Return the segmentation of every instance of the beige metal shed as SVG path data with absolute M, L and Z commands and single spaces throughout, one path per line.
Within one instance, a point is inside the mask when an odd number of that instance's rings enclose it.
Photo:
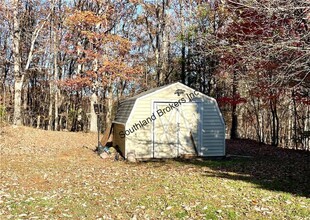
M 184 84 L 179 82 L 152 89 L 123 101 L 119 104 L 115 119 L 113 122 L 113 146 L 117 145 L 126 159 L 130 155 L 138 159 L 163 158 L 174 158 L 188 155 L 209 156 L 225 156 L 225 124 L 222 116 L 217 104 L 216 100 L 192 89 Z

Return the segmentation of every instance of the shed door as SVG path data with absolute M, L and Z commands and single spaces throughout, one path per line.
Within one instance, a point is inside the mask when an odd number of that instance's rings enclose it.
M 170 103 L 154 103 L 156 118 L 154 122 L 154 126 L 153 151 L 153 158 L 172 158 L 180 156 L 183 154 L 195 154 L 195 146 L 199 154 L 200 147 L 199 136 L 200 138 L 199 119 L 199 111 L 197 103 L 183 103 L 182 105 L 167 112 L 167 107 Z M 165 113 L 161 116 L 156 112 L 160 110 Z
M 185 154 L 196 154 L 195 147 L 196 149 L 198 154 L 201 154 L 199 153 L 200 147 L 200 143 L 199 139 L 200 135 L 199 122 L 199 113 L 198 104 L 196 103 L 184 103 L 179 108 L 179 136 L 178 134 L 179 140 L 179 153 L 180 155 Z
M 175 108 L 169 111 L 167 107 L 170 103 L 154 103 L 155 107 L 156 120 L 154 120 L 154 128 L 153 151 L 153 158 L 173 158 L 178 156 L 178 139 L 177 134 L 178 136 L 177 128 L 178 130 L 177 123 L 177 109 Z M 158 115 L 157 111 L 159 111 L 166 112 L 161 116 Z

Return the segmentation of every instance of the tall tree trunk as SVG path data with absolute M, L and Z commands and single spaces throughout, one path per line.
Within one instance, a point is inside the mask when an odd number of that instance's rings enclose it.
M 278 146 L 279 142 L 279 120 L 277 112 L 277 109 L 276 100 L 271 100 L 270 103 L 270 108 L 272 115 L 272 145 L 276 147 Z
M 156 9 L 156 17 L 157 21 L 156 28 L 156 32 L 155 41 L 156 39 L 155 48 L 156 48 L 155 53 L 156 66 L 157 82 L 157 86 L 163 85 L 161 79 L 163 78 L 162 75 L 161 63 L 162 59 L 161 54 L 161 39 L 162 34 L 161 31 L 162 30 L 160 22 L 161 18 L 160 15 L 161 7 L 157 2 Z M 164 11 L 161 12 L 164 13 Z
M 54 98 L 54 102 L 55 106 L 54 104 L 55 112 L 54 111 L 55 115 L 55 120 L 54 127 L 55 125 L 55 130 L 59 130 L 59 113 L 58 109 L 59 103 L 58 104 L 59 100 L 58 98 L 59 96 L 59 92 L 57 87 L 57 92 L 56 90 Z
M 13 123 L 16 125 L 22 125 L 21 110 L 22 103 L 21 92 L 23 84 L 24 77 L 21 73 L 21 63 L 20 42 L 20 30 L 19 9 L 19 0 L 13 0 L 13 45 L 14 67 L 14 74 L 15 78 L 14 87 L 15 91 L 14 96 L 14 114 Z
M 57 85 L 58 75 L 59 74 L 58 69 L 57 61 L 58 49 L 58 41 L 57 37 L 56 28 L 54 28 L 53 45 L 54 54 L 53 58 L 54 68 L 54 86 L 55 90 L 54 99 L 55 119 L 55 130 L 59 130 L 58 125 L 59 117 L 59 113 L 58 109 L 59 105 L 58 101 L 59 103 L 58 97 L 59 99 L 59 89 Z
M 162 74 L 160 67 L 160 55 L 159 48 L 156 48 L 155 54 L 156 68 L 157 82 L 157 86 L 160 86 L 161 84 L 161 83 L 160 79 L 162 78 L 161 74 Z M 156 40 L 157 39 L 156 41 L 158 42 L 159 41 L 157 36 Z
M 169 60 L 170 48 L 169 29 L 169 20 L 170 16 L 169 11 L 168 9 L 166 13 L 166 6 L 170 6 L 168 4 L 168 0 L 167 2 L 163 1 L 162 6 L 162 23 L 161 27 L 162 37 L 162 59 L 161 66 L 162 74 L 159 76 L 161 77 L 160 80 L 162 84 L 167 83 L 169 75 Z
M 98 80 L 96 80 L 96 81 L 93 85 L 93 90 L 94 90 L 92 95 L 90 99 L 90 130 L 91 132 L 95 132 L 98 131 L 98 117 L 99 117 L 95 112 L 94 108 L 94 104 L 98 103 L 98 88 L 99 90 Z M 98 69 L 98 58 L 95 58 L 93 62 L 93 68 L 96 73 L 97 73 Z
M 261 99 L 257 98 L 257 105 L 255 99 L 256 98 L 252 98 L 252 100 L 254 111 L 256 122 L 256 126 L 255 126 L 257 141 L 258 139 L 259 143 L 260 143 L 264 142 L 262 140 L 261 131 L 260 110 L 260 100 Z
M 23 92 L 23 96 L 22 100 L 23 106 L 23 115 L 22 119 L 23 121 L 23 125 L 28 126 L 29 126 L 29 111 L 27 111 L 28 103 L 28 97 L 29 99 L 28 92 L 29 88 L 28 84 L 27 79 L 25 79 L 23 85 L 24 85 Z
M 98 103 L 98 98 L 95 92 L 92 95 L 90 101 L 91 99 L 90 106 L 91 104 L 90 109 L 91 109 L 90 114 L 90 131 L 93 132 L 97 132 L 97 116 L 94 109 L 94 104 L 97 103 Z
M 310 129 L 310 105 L 307 105 L 306 115 L 307 115 L 305 123 L 305 126 L 304 131 L 308 131 L 309 133 Z M 310 148 L 310 137 L 308 132 L 307 136 L 304 137 L 304 144 L 305 150 L 308 150 L 309 152 Z
M 53 126 L 53 82 L 51 78 L 50 77 L 49 88 L 49 95 L 50 93 L 49 101 L 49 105 L 48 120 L 48 130 L 52 130 Z
M 233 77 L 233 83 L 232 94 L 233 98 L 232 109 L 231 115 L 232 119 L 231 132 L 231 136 L 230 134 L 231 139 L 237 139 L 238 137 L 238 121 L 237 108 L 237 104 L 235 98 L 236 100 L 237 94 L 237 75 L 236 70 L 234 70 Z
M 293 112 L 294 116 L 293 114 L 294 119 L 293 132 L 293 139 L 295 147 L 295 149 L 298 149 L 298 142 L 297 127 L 297 117 L 298 117 L 297 113 L 297 109 L 295 97 L 295 92 L 293 89 L 292 93 L 293 105 Z
M 181 81 L 184 85 L 186 82 L 186 56 L 185 39 L 184 16 L 181 16 L 181 34 Z M 181 3 L 180 5 L 180 15 L 184 14 L 183 13 L 183 7 Z
M 17 125 L 22 125 L 21 111 L 22 101 L 21 92 L 23 83 L 22 78 L 23 77 L 15 77 L 14 90 L 15 90 L 14 95 L 14 124 Z M 14 68 L 15 70 L 13 71 L 16 71 L 16 69 Z
M 182 42 L 181 55 L 182 53 L 181 60 L 181 81 L 184 85 L 186 82 L 186 74 L 185 70 L 186 66 L 186 62 L 185 59 L 186 61 L 185 45 L 184 35 L 182 34 Z
M 40 124 L 41 116 L 39 114 L 37 117 L 37 127 L 35 128 L 39 129 L 40 128 Z
M 3 103 L 2 107 L 4 112 L 5 113 L 6 109 L 6 89 L 5 80 L 4 78 L 3 85 Z M 3 114 L 2 114 L 0 119 L 0 123 L 1 122 L 5 120 L 5 115 L 7 114 Z
M 106 93 L 107 91 L 106 98 L 106 121 L 105 119 L 106 125 L 110 125 L 112 122 L 112 114 L 113 100 L 112 87 L 112 83 L 110 82 L 108 87 L 107 88 Z

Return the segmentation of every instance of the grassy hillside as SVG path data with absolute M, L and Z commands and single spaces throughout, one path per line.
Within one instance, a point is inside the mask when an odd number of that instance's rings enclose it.
M 162 162 L 130 163 L 109 159 L 103 160 L 92 151 L 84 146 L 94 149 L 96 142 L 96 134 L 92 134 L 61 132 L 52 132 L 23 127 L 18 128 L 6 127 L 0 129 L 0 219 L 131 219 L 268 219 L 310 219 L 309 164 L 309 154 L 302 152 L 288 151 L 272 149 L 268 146 L 258 146 L 255 142 L 249 141 L 228 142 L 228 152 L 233 154 L 248 155 L 253 157 L 233 157 L 223 160 L 192 161 L 188 160 L 174 160 Z

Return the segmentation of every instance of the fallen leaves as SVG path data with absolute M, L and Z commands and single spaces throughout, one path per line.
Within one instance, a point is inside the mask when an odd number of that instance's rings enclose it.
M 281 193 L 258 188 L 256 184 L 238 179 L 236 173 L 212 169 L 218 166 L 219 162 L 213 161 L 207 162 L 209 166 L 198 166 L 188 163 L 170 161 L 158 163 L 137 163 L 115 162 L 111 160 L 103 160 L 90 150 L 82 147 L 83 145 L 96 146 L 96 134 L 91 134 L 60 132 L 50 132 L 23 127 L 18 130 L 9 127 L 0 138 L 5 147 L 0 149 L 1 160 L 0 167 L 0 219 L 6 219 L 111 219 L 200 219 L 259 218 L 263 217 L 268 218 L 282 219 L 288 216 L 297 216 L 301 219 L 308 215 L 309 199 L 285 193 Z M 224 178 L 220 175 L 232 175 L 235 179 Z M 209 176 L 204 175 L 208 171 L 214 174 Z M 251 178 L 248 174 L 242 178 Z
M 260 212 L 264 215 L 268 214 L 268 215 L 272 214 L 272 213 L 269 208 L 266 207 L 254 206 L 253 209 L 258 212 Z

